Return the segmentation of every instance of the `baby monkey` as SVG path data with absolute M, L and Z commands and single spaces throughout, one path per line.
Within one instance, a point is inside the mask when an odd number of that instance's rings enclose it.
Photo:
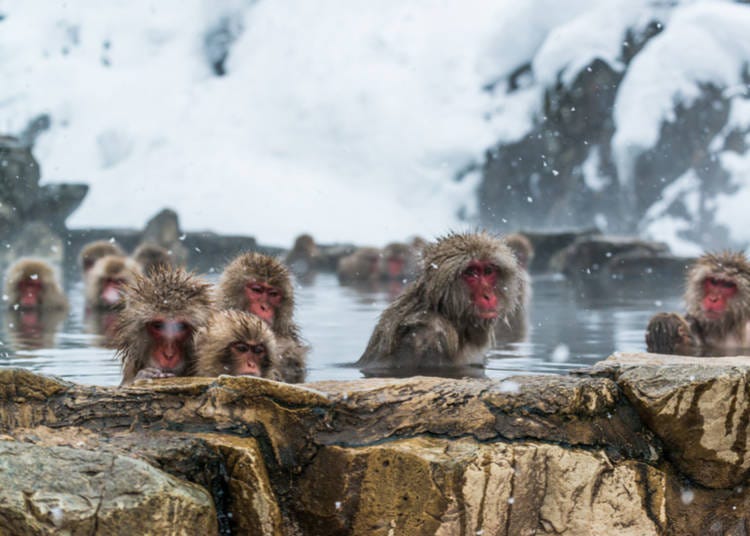
M 225 310 L 213 313 L 206 326 L 197 331 L 196 337 L 197 359 L 195 374 L 199 376 L 238 375 L 247 375 L 261 377 L 278 381 L 283 381 L 280 358 L 275 337 L 269 325 L 259 318 L 246 312 L 233 310 Z

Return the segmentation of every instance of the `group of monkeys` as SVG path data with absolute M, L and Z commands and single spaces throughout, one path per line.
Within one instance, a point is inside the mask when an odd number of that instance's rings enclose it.
M 84 247 L 80 255 L 88 309 L 117 312 L 110 333 L 122 363 L 122 385 L 138 380 L 177 376 L 251 375 L 291 383 L 304 382 L 308 348 L 294 319 L 294 288 L 289 267 L 277 258 L 256 252 L 242 253 L 227 265 L 215 286 L 173 264 L 167 251 L 152 245 L 141 246 L 130 258 L 116 244 L 99 240 Z M 530 293 L 527 267 L 534 250 L 527 238 L 517 234 L 498 237 L 486 232 L 451 233 L 429 243 L 419 244 L 418 262 L 413 268 L 413 282 L 384 310 L 357 365 L 366 373 L 392 372 L 401 375 L 437 368 L 458 368 L 483 364 L 485 349 L 503 332 L 522 330 Z M 728 253 L 702 255 L 688 271 L 686 294 L 687 314 L 659 313 L 650 320 L 646 335 L 647 348 L 651 352 L 688 354 L 717 353 L 750 346 L 750 265 L 742 253 Z M 5 296 L 9 309 L 34 315 L 67 310 L 67 301 L 48 262 L 24 258 L 7 270 Z M 341 258 L 339 264 L 362 263 L 352 274 L 369 273 L 377 266 L 395 270 L 386 254 L 375 258 L 366 250 L 351 262 Z

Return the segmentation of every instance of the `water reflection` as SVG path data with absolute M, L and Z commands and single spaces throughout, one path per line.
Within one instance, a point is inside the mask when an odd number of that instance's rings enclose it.
M 650 316 L 658 310 L 680 310 L 680 298 L 675 290 L 641 292 L 637 289 L 611 294 L 591 293 L 575 288 L 560 277 L 540 277 L 533 280 L 534 287 L 527 342 L 500 345 L 489 352 L 486 370 L 470 370 L 465 374 L 500 378 L 518 374 L 561 373 L 592 364 L 606 357 L 614 351 L 641 351 L 645 349 L 644 330 Z M 348 380 L 364 377 L 359 370 L 351 366 L 360 357 L 380 313 L 394 296 L 391 287 L 341 287 L 334 274 L 318 273 L 310 284 L 297 286 L 297 319 L 304 337 L 313 346 L 309 360 L 308 381 L 329 380 Z M 3 331 L 0 335 L 0 366 L 21 366 L 40 373 L 56 375 L 66 379 L 87 384 L 116 385 L 120 383 L 120 368 L 112 350 L 105 348 L 106 341 L 100 337 L 102 323 L 91 322 L 84 315 L 83 285 L 79 281 L 67 290 L 72 306 L 59 331 L 33 337 L 19 337 L 11 312 L 2 312 Z

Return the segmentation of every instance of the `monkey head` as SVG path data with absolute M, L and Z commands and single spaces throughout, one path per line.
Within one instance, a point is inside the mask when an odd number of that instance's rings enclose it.
M 259 317 L 271 326 L 275 333 L 284 333 L 292 323 L 294 304 L 293 288 L 289 271 L 284 264 L 272 257 L 255 252 L 248 252 L 234 259 L 225 269 L 218 286 L 218 304 L 220 308 L 246 311 Z
M 45 260 L 24 258 L 20 260 L 10 267 L 6 275 L 5 290 L 9 307 L 22 310 L 61 309 L 67 309 L 67 299 L 57 282 L 53 268 Z
M 710 327 L 721 327 L 720 331 L 728 331 L 750 319 L 750 265 L 743 253 L 724 252 L 717 254 L 707 254 L 700 257 L 688 272 L 685 296 L 688 314 L 695 318 L 701 323 Z
M 512 233 L 505 236 L 503 240 L 507 246 L 511 249 L 523 269 L 527 270 L 534 256 L 534 248 L 528 237 L 520 233 Z
M 125 256 L 124 250 L 114 242 L 106 240 L 98 240 L 87 244 L 83 247 L 79 255 L 79 262 L 84 275 L 88 274 L 96 261 L 105 256 L 112 255 Z
M 461 325 L 478 325 L 487 328 L 499 317 L 506 318 L 521 306 L 524 282 L 518 263 L 510 248 L 497 238 L 483 232 L 482 233 L 450 234 L 425 247 L 423 255 L 424 263 L 423 281 L 426 299 L 431 307 Z
M 132 283 L 136 275 L 140 273 L 140 267 L 134 260 L 124 256 L 116 255 L 108 255 L 98 259 L 88 274 L 86 281 L 86 293 L 87 303 L 94 308 L 102 310 L 120 308 L 123 304 L 122 298 L 125 286 Z
M 281 381 L 280 366 L 280 358 L 275 337 L 270 327 L 261 319 L 244 311 L 224 310 L 213 314 L 205 327 L 198 330 L 196 337 L 197 359 L 196 374 L 200 376 L 217 376 L 223 374 L 256 376 Z
M 136 275 L 133 283 L 124 287 L 125 306 L 119 317 L 115 332 L 115 343 L 123 362 L 123 384 L 132 381 L 137 373 L 144 369 L 154 369 L 174 376 L 186 375 L 195 363 L 194 333 L 206 324 L 213 309 L 210 293 L 210 285 L 182 269 L 169 268 L 159 265 L 146 276 Z

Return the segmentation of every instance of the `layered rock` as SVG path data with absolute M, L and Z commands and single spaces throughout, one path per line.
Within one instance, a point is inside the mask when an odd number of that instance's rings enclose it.
M 85 387 L 12 369 L 0 369 L 0 448 L 37 458 L 36 488 L 62 500 L 80 489 L 95 489 L 100 477 L 125 490 L 129 482 L 116 468 L 128 467 L 133 476 L 144 472 L 169 505 L 175 496 L 191 525 L 207 522 L 220 534 L 729 534 L 741 534 L 749 528 L 750 495 L 746 490 L 747 386 L 750 360 L 685 358 L 639 354 L 614 356 L 591 370 L 572 376 L 527 376 L 502 380 L 419 378 L 323 382 L 296 387 L 253 378 L 186 378 L 140 383 L 128 388 Z M 0 515 L 0 532 L 29 533 L 41 517 L 49 529 L 60 516 Z M 134 501 L 120 504 L 122 519 L 140 518 L 142 530 L 155 531 L 160 527 L 142 509 L 165 506 L 127 495 Z M 20 457 L 2 456 L 6 474 L 28 470 Z M 7 496 L 22 497 L 26 485 L 13 478 L 2 485 Z M 59 452 L 79 455 L 78 461 L 47 469 Z M 87 456 L 96 464 L 117 459 L 98 472 L 85 472 Z M 65 517 L 66 522 L 90 522 L 89 511 Z M 33 508 L 24 502 L 19 513 Z M 179 518 L 173 532 L 182 531 Z M 106 533 L 95 525 L 91 533 Z

